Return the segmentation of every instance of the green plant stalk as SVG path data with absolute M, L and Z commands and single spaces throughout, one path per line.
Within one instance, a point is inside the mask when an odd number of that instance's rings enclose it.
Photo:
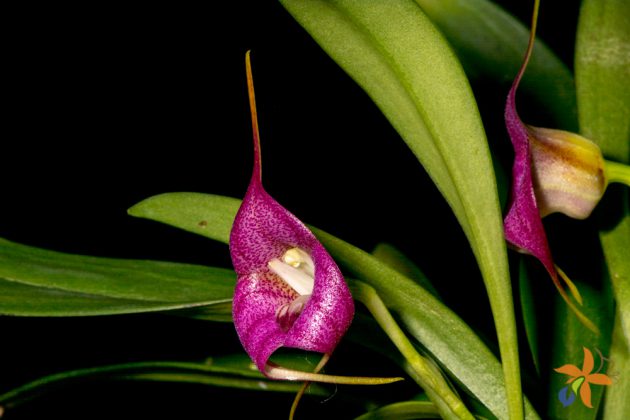
M 467 419 L 474 420 L 474 416 L 470 413 L 459 397 L 455 394 L 439 371 L 424 357 L 420 355 L 401 329 L 375 290 L 367 284 L 360 281 L 353 281 L 353 294 L 354 298 L 364 304 L 387 335 L 402 354 L 409 366 L 408 372 L 417 383 L 423 388 L 444 419 Z
M 605 162 L 605 170 L 607 179 L 609 183 L 619 183 L 627 185 L 625 186 L 630 186 L 630 166 L 625 164 L 607 160 Z

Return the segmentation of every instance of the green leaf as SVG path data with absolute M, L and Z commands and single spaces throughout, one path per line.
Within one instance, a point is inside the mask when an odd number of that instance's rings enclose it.
M 439 299 L 439 294 L 430 281 L 418 266 L 414 263 L 398 249 L 391 245 L 386 243 L 379 243 L 372 252 L 372 255 L 380 261 L 407 277 L 415 281 L 426 290 L 433 294 L 437 298 Z
M 240 199 L 223 196 L 199 193 L 182 192 L 161 194 L 145 199 L 128 209 L 128 214 L 135 217 L 147 219 L 159 222 L 212 239 L 225 244 L 229 244 L 230 230 L 239 207 L 242 203 Z M 204 226 L 200 226 L 199 220 L 204 220 Z M 185 212 L 180 209 L 186 208 Z
M 470 77 L 481 75 L 495 82 L 510 85 L 521 65 L 528 41 L 529 27 L 524 25 L 497 5 L 487 0 L 415 0 L 435 25 L 440 29 L 454 49 Z M 522 80 L 520 94 L 530 95 L 536 102 L 549 111 L 558 125 L 567 130 L 577 130 L 575 89 L 572 74 L 564 63 L 541 41 L 537 40 L 526 72 Z
M 205 306 L 175 311 L 172 311 L 170 314 L 201 320 L 219 322 L 233 322 L 232 315 L 232 300 Z
M 0 395 L 0 405 L 7 408 L 11 408 L 21 404 L 44 392 L 49 391 L 54 388 L 86 380 L 121 379 L 197 383 L 207 385 L 264 391 L 296 393 L 300 388 L 302 383 L 267 380 L 252 364 L 248 356 L 244 354 L 239 354 L 209 359 L 203 363 L 168 361 L 152 361 L 110 365 L 62 372 L 43 377 L 13 389 Z M 314 384 L 308 389 L 311 394 L 326 396 L 330 395 L 330 391 L 318 384 Z M 284 363 L 304 366 L 303 362 L 296 357 L 285 356 L 282 357 Z
M 165 262 L 114 259 L 65 254 L 27 246 L 0 239 L 0 315 L 38 316 L 75 316 L 117 314 L 178 309 L 230 303 L 236 276 L 231 270 Z
M 576 83 L 579 114 L 580 130 L 583 135 L 598 143 L 607 157 L 622 162 L 630 163 L 630 3 L 625 0 L 584 0 L 581 6 L 577 37 L 575 63 Z
M 386 2 L 368 2 L 357 0 L 320 1 L 282 0 L 282 4 L 332 58 L 363 88 L 381 110 L 422 164 L 452 209 L 469 241 L 479 265 L 487 290 L 496 327 L 507 386 L 507 398 L 510 416 L 521 419 L 523 410 L 516 329 L 502 219 L 493 167 L 483 127 L 472 92 L 462 68 L 445 40 L 413 0 L 394 0 Z
M 183 192 L 181 193 L 169 193 L 157 195 L 144 200 L 128 209 L 128 215 L 156 221 L 169 225 L 224 243 L 229 244 L 230 231 L 237 211 L 241 203 L 239 199 L 223 196 Z
M 501 366 L 485 345 L 465 323 L 429 293 L 414 282 L 380 262 L 370 255 L 322 231 L 314 229 L 312 230 L 336 260 L 350 271 L 374 287 L 388 307 L 396 313 L 409 332 L 470 392 L 498 417 L 503 418 L 508 416 L 503 390 L 505 385 L 501 372 Z M 526 402 L 525 409 L 528 419 L 537 417 L 532 407 Z
M 623 0 L 584 0 L 581 6 L 577 37 L 575 66 L 580 128 L 581 133 L 599 144 L 605 155 L 624 163 L 630 163 L 630 74 L 630 3 Z M 630 366 L 630 260 L 628 253 L 630 246 L 630 207 L 627 187 L 622 187 L 622 198 L 616 197 L 607 203 L 611 211 L 599 233 L 617 305 L 617 314 L 611 352 L 617 366 Z M 604 410 L 608 419 L 622 419 L 627 417 L 630 382 L 627 375 L 621 375 L 618 381 L 609 388 Z M 616 216 L 615 210 L 621 210 L 621 214 Z M 610 221 L 610 215 L 616 218 Z
M 500 364 L 492 353 L 466 324 L 456 315 L 428 292 L 411 280 L 370 255 L 328 234 L 314 229 L 315 233 L 336 260 L 373 287 L 383 299 L 388 307 L 397 315 L 410 334 L 422 344 L 466 390 L 477 398 L 499 418 L 508 418 L 508 413 L 504 394 L 505 386 Z M 131 215 L 169 224 L 225 243 L 229 243 L 229 236 L 226 232 L 226 224 L 230 226 L 240 205 L 239 199 L 195 193 L 171 193 L 152 197 L 132 207 L 129 211 Z M 539 418 L 532 407 L 527 401 L 525 407 L 527 418 Z M 178 215 L 177 209 L 182 207 L 182 201 L 190 207 L 188 212 Z M 198 228 L 199 215 L 206 223 L 203 229 Z M 213 215 L 220 216 L 214 220 Z
M 605 0 L 599 2 L 585 1 L 581 9 L 576 56 L 576 78 L 580 108 L 580 125 L 582 133 L 598 143 L 606 155 L 625 163 L 630 163 L 630 71 L 630 2 Z M 622 326 L 626 339 L 630 344 L 630 259 L 627 254 L 630 247 L 630 213 L 628 201 L 627 187 L 623 187 L 623 198 L 617 204 L 624 209 L 622 214 L 611 227 L 610 223 L 600 231 L 600 235 L 606 259 L 608 263 L 616 299 L 622 319 Z
M 356 418 L 355 420 L 384 420 L 389 419 L 408 420 L 426 418 L 440 418 L 437 410 L 434 404 L 428 401 L 405 401 L 387 405 L 366 413 Z
M 621 326 L 620 317 L 616 316 L 612 344 L 609 357 L 612 362 L 609 366 L 607 374 L 613 378 L 613 384 L 607 387 L 604 405 L 604 413 L 603 418 L 609 420 L 619 420 L 626 419 L 630 410 L 630 378 L 630 348 L 625 339 Z

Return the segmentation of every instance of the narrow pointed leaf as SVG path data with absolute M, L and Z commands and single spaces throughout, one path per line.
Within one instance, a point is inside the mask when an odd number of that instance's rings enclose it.
M 353 271 L 378 291 L 389 308 L 398 315 L 402 323 L 413 336 L 428 349 L 431 353 L 458 382 L 499 418 L 506 418 L 508 413 L 504 395 L 505 385 L 500 364 L 491 352 L 464 322 L 428 292 L 411 280 L 364 252 L 321 231 L 313 229 L 315 234 L 336 260 Z M 240 200 L 226 197 L 195 193 L 172 193 L 151 197 L 128 210 L 131 215 L 169 224 L 228 244 L 229 239 L 224 224 L 231 224 L 240 205 Z M 526 417 L 533 419 L 539 418 L 528 401 L 525 406 Z M 178 215 L 176 210 L 182 207 L 182 201 L 190 208 L 188 212 Z M 199 215 L 208 222 L 203 229 L 197 228 Z
M 114 379 L 196 383 L 200 384 L 253 390 L 277 392 L 297 392 L 301 385 L 297 383 L 273 381 L 268 380 L 253 367 L 247 355 L 243 354 L 208 359 L 205 363 L 172 361 L 151 361 L 109 365 L 61 372 L 42 377 L 0 394 L 0 406 L 12 408 L 54 388 L 80 383 L 87 380 L 97 380 Z M 315 395 L 327 396 L 331 392 L 316 384 L 309 389 Z M 286 363 L 305 365 L 296 357 L 286 358 Z
M 235 275 L 231 270 L 165 262 L 102 258 L 67 254 L 27 246 L 0 239 L 0 314 L 28 316 L 79 316 L 130 313 L 187 308 L 230 302 L 235 282 Z
M 205 304 L 212 304 L 212 302 L 182 302 L 182 303 L 113 298 L 83 293 L 69 292 L 57 289 L 53 289 L 43 286 L 32 286 L 0 278 L 0 314 L 4 315 L 25 316 L 80 316 L 103 315 L 149 312 L 184 308 Z
M 232 301 L 227 301 L 206 306 L 197 307 L 189 309 L 185 309 L 171 312 L 172 315 L 180 316 L 197 319 L 208 321 L 223 322 L 233 322 L 232 311 Z
M 507 385 L 507 399 L 511 415 L 519 419 L 522 415 L 522 399 L 517 340 L 506 247 L 503 238 L 503 227 L 495 177 L 485 135 L 473 95 L 463 70 L 446 41 L 413 0 L 399 0 L 384 2 L 366 2 L 357 0 L 317 1 L 283 0 L 282 4 L 332 58 L 365 90 L 398 132 L 422 164 L 451 207 L 470 243 L 482 273 L 494 316 Z

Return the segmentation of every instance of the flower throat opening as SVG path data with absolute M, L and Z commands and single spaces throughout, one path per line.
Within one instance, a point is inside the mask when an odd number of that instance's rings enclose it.
M 309 254 L 299 248 L 291 248 L 284 253 L 281 259 L 275 258 L 268 262 L 268 267 L 300 296 L 291 302 L 283 305 L 278 308 L 276 312 L 276 319 L 281 328 L 286 331 L 291 327 L 304 308 L 312 293 L 314 285 L 314 264 Z
M 299 248 L 291 248 L 283 254 L 282 259 L 275 258 L 268 262 L 268 267 L 276 274 L 296 292 L 300 295 L 308 295 L 312 294 L 314 283 L 314 264 L 309 254 Z

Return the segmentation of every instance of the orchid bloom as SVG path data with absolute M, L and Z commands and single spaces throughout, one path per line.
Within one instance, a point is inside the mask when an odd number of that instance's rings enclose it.
M 238 278 L 233 300 L 233 320 L 241 343 L 260 371 L 271 379 L 299 380 L 359 384 L 375 384 L 392 382 L 400 378 L 369 378 L 341 377 L 286 369 L 269 361 L 270 356 L 281 346 L 323 353 L 326 361 L 350 326 L 354 313 L 353 299 L 340 270 L 332 258 L 308 228 L 299 220 L 270 196 L 263 188 L 261 180 L 261 154 L 249 51 L 246 56 L 247 79 L 254 138 L 254 164 L 252 177 L 245 197 L 235 219 L 230 236 L 230 253 Z
M 607 185 L 602 154 L 597 145 L 584 137 L 564 131 L 534 127 L 524 124 L 517 113 L 515 100 L 516 92 L 532 52 L 535 36 L 538 4 L 536 0 L 532 21 L 532 26 L 528 46 L 523 63 L 513 83 L 508 95 L 505 110 L 506 127 L 514 148 L 515 156 L 512 172 L 512 182 L 508 213 L 504 221 L 504 231 L 506 240 L 518 250 L 534 256 L 544 265 L 560 294 L 584 325 L 597 333 L 597 328 L 570 300 L 559 280 L 559 276 L 564 280 L 577 302 L 582 304 L 578 290 L 570 280 L 554 263 L 541 218 L 555 212 L 561 212 L 571 217 L 582 219 L 588 217 L 601 198 Z
M 571 364 L 567 364 L 554 369 L 556 372 L 565 374 L 571 377 L 565 382 L 572 385 L 571 387 L 574 394 L 577 394 L 579 388 L 580 397 L 585 406 L 592 408 L 591 399 L 591 391 L 590 384 L 603 385 L 608 385 L 612 384 L 611 378 L 605 374 L 599 373 L 591 373 L 594 367 L 594 359 L 590 350 L 583 346 L 584 356 L 582 370 L 576 366 Z M 560 392 L 561 401 L 568 400 L 565 405 L 569 405 L 573 402 L 574 397 L 570 399 L 566 398 L 568 387 L 564 387 Z

